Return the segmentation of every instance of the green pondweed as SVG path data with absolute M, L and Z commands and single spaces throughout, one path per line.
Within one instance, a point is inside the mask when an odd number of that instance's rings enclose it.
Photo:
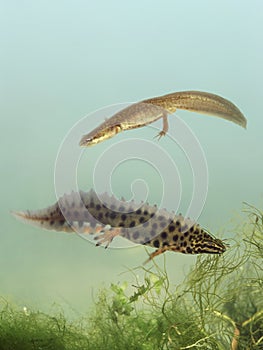
M 101 290 L 97 297 L 92 313 L 83 317 L 79 322 L 71 323 L 65 319 L 62 312 L 52 316 L 26 309 L 17 310 L 3 300 L 0 312 L 0 349 L 50 349 L 100 349 L 163 350 L 177 349 L 236 350 L 263 349 L 263 269 L 262 265 L 263 247 L 263 213 L 257 209 L 246 205 L 245 210 L 248 216 L 247 223 L 238 229 L 235 243 L 221 256 L 199 256 L 191 270 L 182 283 L 176 286 L 171 284 L 163 256 L 164 266 L 160 267 L 154 260 L 149 267 L 140 267 L 126 272 L 132 276 L 132 282 L 122 282 L 118 284 L 111 284 L 110 288 Z M 144 275 L 138 278 L 138 271 Z

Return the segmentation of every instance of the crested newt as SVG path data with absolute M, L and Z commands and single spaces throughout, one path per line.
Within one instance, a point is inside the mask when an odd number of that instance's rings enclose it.
M 177 215 L 170 213 L 164 209 L 159 210 L 156 205 L 152 206 L 144 203 L 138 204 L 132 202 L 119 201 L 115 198 L 106 194 L 99 196 L 92 190 L 88 192 L 73 192 L 62 197 L 53 205 L 45 209 L 33 211 L 29 211 L 11 212 L 15 217 L 27 223 L 50 230 L 69 232 L 76 232 L 82 234 L 94 234 L 97 241 L 97 245 L 105 244 L 106 249 L 115 236 L 120 236 L 129 240 L 135 243 L 152 247 L 156 249 L 150 256 L 149 260 L 166 251 L 173 251 L 188 254 L 198 254 L 202 253 L 215 254 L 220 254 L 226 251 L 226 245 L 219 239 L 215 238 L 203 229 L 195 222 L 185 218 L 181 215 Z

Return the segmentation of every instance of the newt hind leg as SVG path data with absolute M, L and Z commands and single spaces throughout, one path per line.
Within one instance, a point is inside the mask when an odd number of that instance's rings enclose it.
M 155 137 L 156 139 L 157 137 L 159 141 L 161 137 L 165 136 L 168 131 L 169 126 L 168 123 L 167 113 L 165 113 L 165 115 L 164 113 L 162 117 L 163 119 L 163 128 Z
M 104 233 L 98 236 L 94 237 L 94 240 L 98 241 L 96 244 L 96 246 L 100 246 L 101 244 L 105 244 L 105 249 L 108 248 L 108 247 L 114 238 L 115 237 L 119 235 L 120 235 L 120 228 L 111 228 L 109 229 L 104 231 Z

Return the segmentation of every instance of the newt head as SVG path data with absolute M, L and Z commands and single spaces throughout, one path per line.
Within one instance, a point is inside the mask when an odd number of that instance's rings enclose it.
M 213 237 L 205 231 L 201 230 L 201 231 L 198 235 L 194 235 L 191 240 L 192 252 L 194 254 L 204 253 L 213 254 L 221 254 L 225 252 L 226 250 L 226 245 L 219 239 Z
M 113 137 L 114 136 L 118 133 L 122 131 L 121 125 L 120 124 L 116 124 L 108 123 L 109 120 L 107 120 L 104 122 L 96 128 L 89 133 L 83 136 L 79 144 L 81 146 L 82 146 L 86 147 L 91 146 L 106 140 Z

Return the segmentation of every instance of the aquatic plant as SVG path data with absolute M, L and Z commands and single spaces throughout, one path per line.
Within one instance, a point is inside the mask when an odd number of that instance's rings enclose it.
M 110 292 L 103 290 L 96 305 L 95 312 L 90 320 L 91 328 L 90 336 L 97 348 L 130 349 L 229 349 L 263 349 L 263 300 L 262 296 L 263 276 L 262 260 L 263 250 L 263 213 L 255 208 L 246 206 L 248 214 L 248 221 L 243 228 L 243 232 L 238 232 L 237 241 L 223 256 L 199 256 L 195 265 L 182 284 L 176 287 L 170 286 L 166 269 L 160 267 L 154 262 L 154 269 L 143 268 L 145 274 L 143 284 L 136 279 L 136 271 L 133 271 L 135 281 L 133 293 L 127 294 L 128 284 L 123 284 L 119 286 L 113 285 Z
M 127 272 L 132 275 L 133 283 L 112 284 L 109 289 L 102 289 L 96 299 L 92 313 L 84 317 L 78 323 L 71 323 L 65 319 L 62 313 L 52 316 L 38 312 L 18 311 L 6 304 L 0 310 L 0 349 L 102 349 L 129 349 L 133 350 L 182 349 L 238 350 L 247 349 L 259 350 L 263 348 L 263 269 L 262 265 L 263 249 L 263 213 L 255 208 L 247 205 L 245 209 L 249 218 L 239 231 L 236 240 L 222 256 L 198 256 L 195 264 L 183 282 L 177 286 L 171 285 L 165 265 L 161 267 L 154 260 L 150 267 L 141 267 Z M 145 275 L 142 280 L 137 276 L 140 271 Z
M 3 299 L 1 300 L 0 321 L 0 350 L 26 350 L 55 349 L 59 350 L 70 349 L 87 349 L 86 345 L 88 340 L 84 333 L 82 328 L 77 326 L 79 324 L 73 324 L 67 321 L 62 312 L 60 312 L 55 315 L 48 315 L 39 311 L 31 311 L 25 307 L 22 310 L 17 307 L 11 305 Z

